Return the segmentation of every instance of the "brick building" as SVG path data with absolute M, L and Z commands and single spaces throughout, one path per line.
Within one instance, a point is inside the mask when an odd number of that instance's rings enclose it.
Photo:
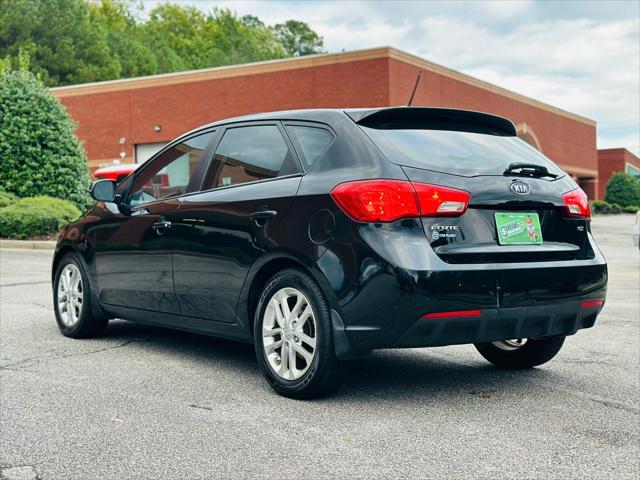
M 419 71 L 423 72 L 413 105 L 451 107 L 483 111 L 507 117 L 516 124 L 520 137 L 543 152 L 576 178 L 591 198 L 598 196 L 598 154 L 596 148 L 596 125 L 594 121 L 460 73 L 390 47 L 384 47 L 343 53 L 318 55 L 152 76 L 54 88 L 52 90 L 79 124 L 78 135 L 84 141 L 91 169 L 122 159 L 122 163 L 143 162 L 164 144 L 182 133 L 200 125 L 228 117 L 257 112 L 303 108 L 373 107 L 405 105 L 408 101 Z
M 603 199 L 605 192 L 605 187 L 608 180 L 615 172 L 624 172 L 633 175 L 640 180 L 640 158 L 623 148 L 614 148 L 612 149 L 602 149 L 598 150 L 598 178 L 602 180 L 598 183 L 598 198 Z

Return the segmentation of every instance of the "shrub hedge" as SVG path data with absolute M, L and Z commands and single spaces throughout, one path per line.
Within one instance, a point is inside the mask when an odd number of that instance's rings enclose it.
M 601 200 L 594 200 L 591 203 L 592 212 L 600 214 L 608 214 L 631 213 L 636 213 L 640 208 L 636 205 L 631 205 L 623 207 L 618 204 L 614 203 L 609 203 L 605 201 Z
M 640 180 L 626 173 L 618 172 L 613 174 L 605 188 L 605 201 L 609 203 L 616 203 L 622 207 L 635 206 L 640 205 Z
M 13 194 L 0 190 L 0 208 L 3 208 L 9 205 L 15 201 L 16 201 L 17 197 Z
M 43 237 L 50 236 L 56 233 L 66 224 L 78 218 L 81 212 L 72 202 L 45 196 L 16 199 L 11 204 L 0 209 L 0 236 L 17 239 L 21 239 L 33 237 Z
M 81 207 L 87 206 L 90 202 L 87 192 L 90 183 L 85 150 L 75 134 L 76 125 L 58 99 L 32 74 L 28 71 L 26 58 L 16 70 L 7 61 L 0 61 L 0 188 L 22 197 L 45 195 L 68 200 Z

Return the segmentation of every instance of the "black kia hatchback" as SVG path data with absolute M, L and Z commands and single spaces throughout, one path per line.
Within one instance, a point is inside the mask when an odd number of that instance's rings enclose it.
M 254 343 L 259 365 L 271 386 L 282 395 L 299 398 L 319 397 L 337 387 L 348 359 L 363 356 L 375 349 L 474 343 L 482 356 L 498 367 L 522 369 L 544 364 L 558 353 L 566 336 L 593 325 L 605 301 L 607 268 L 590 232 L 590 208 L 584 192 L 558 166 L 516 136 L 514 125 L 506 119 L 478 112 L 445 109 L 406 107 L 350 110 L 304 110 L 261 114 L 221 121 L 194 130 L 172 142 L 118 185 L 108 179 L 95 182 L 90 193 L 99 202 L 80 219 L 61 230 L 53 263 L 53 286 L 56 321 L 64 336 L 87 337 L 102 334 L 110 318 L 119 318 Z

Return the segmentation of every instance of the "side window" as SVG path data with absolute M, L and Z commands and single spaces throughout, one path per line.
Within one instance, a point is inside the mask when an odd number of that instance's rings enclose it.
M 204 183 L 203 190 L 267 179 L 295 173 L 299 170 L 294 159 L 277 126 L 273 125 L 259 125 L 255 126 L 236 127 L 227 129 L 219 144 Z
M 332 141 L 333 135 L 328 131 L 322 128 L 294 125 L 290 125 L 286 127 L 293 135 L 297 141 L 302 151 L 302 161 L 308 169 L 318 158 Z
M 184 193 L 191 177 L 197 166 L 205 149 L 213 137 L 214 132 L 209 132 L 179 143 L 166 151 L 156 158 L 137 175 L 131 188 L 128 202 L 131 206 L 135 206 L 157 200 L 179 195 Z

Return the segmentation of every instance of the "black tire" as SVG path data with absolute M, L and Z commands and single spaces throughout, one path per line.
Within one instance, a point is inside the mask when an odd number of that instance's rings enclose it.
M 108 323 L 108 318 L 94 315 L 89 283 L 82 262 L 75 253 L 67 253 L 60 261 L 55 272 L 53 284 L 53 300 L 56 322 L 62 334 L 68 337 L 75 338 L 90 338 L 99 336 L 103 334 Z M 60 275 L 68 264 L 74 264 L 79 270 L 82 282 L 82 307 L 77 322 L 71 326 L 68 326 L 63 322 L 57 299 Z
M 294 269 L 286 269 L 277 273 L 267 281 L 262 291 L 254 316 L 254 346 L 259 366 L 266 380 L 277 393 L 290 398 L 303 399 L 309 399 L 325 396 L 337 389 L 345 371 L 345 364 L 335 356 L 330 308 L 319 286 L 309 275 L 300 270 Z M 298 380 L 286 380 L 275 372 L 269 362 L 263 346 L 263 338 L 262 331 L 265 311 L 273 295 L 283 288 L 294 288 L 302 293 L 306 297 L 315 317 L 316 328 L 316 343 L 315 354 L 308 369 Z
M 519 348 L 512 350 L 505 350 L 500 348 L 492 343 L 487 343 L 475 344 L 476 348 L 483 357 L 495 366 L 499 368 L 512 369 L 529 369 L 543 364 L 551 360 L 560 350 L 565 340 L 565 336 L 555 336 L 542 339 L 529 339 Z

